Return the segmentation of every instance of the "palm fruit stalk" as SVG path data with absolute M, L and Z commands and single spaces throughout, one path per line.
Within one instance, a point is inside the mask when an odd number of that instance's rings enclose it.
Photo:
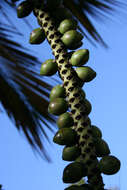
M 53 55 L 55 56 L 56 63 L 58 64 L 58 69 L 61 77 L 63 81 L 63 85 L 65 89 L 67 98 L 74 122 L 74 126 L 73 127 L 76 131 L 79 138 L 78 143 L 79 148 L 81 148 L 81 155 L 84 161 L 84 164 L 86 164 L 88 171 L 88 175 L 87 175 L 89 183 L 94 186 L 94 190 L 102 190 L 104 189 L 104 185 L 100 170 L 99 171 L 98 164 L 98 160 L 95 151 L 95 149 L 92 136 L 92 131 L 90 126 L 86 121 L 87 115 L 85 106 L 83 105 L 84 103 L 82 99 L 81 92 L 81 87 L 79 87 L 77 80 L 78 77 L 76 73 L 69 62 L 67 58 L 67 50 L 65 46 L 62 42 L 61 39 L 61 35 L 57 29 L 56 28 L 52 18 L 51 19 L 50 14 L 46 9 L 40 10 L 42 9 L 34 9 L 35 16 L 36 16 L 39 22 L 45 33 L 45 35 L 48 41 L 51 46 Z

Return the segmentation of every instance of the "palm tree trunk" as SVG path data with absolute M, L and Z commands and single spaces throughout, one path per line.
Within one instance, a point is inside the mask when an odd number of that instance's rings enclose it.
M 74 124 L 73 129 L 75 129 L 78 135 L 79 139 L 78 141 L 78 145 L 81 149 L 81 155 L 86 166 L 88 170 L 88 181 L 90 184 L 94 186 L 94 190 L 99 190 L 104 188 L 103 180 L 100 172 L 98 168 L 98 162 L 97 157 L 95 153 L 95 149 L 92 137 L 92 132 L 90 124 L 88 124 L 87 120 L 86 109 L 84 105 L 84 102 L 80 94 L 81 94 L 81 87 L 79 86 L 77 74 L 71 66 L 67 57 L 67 50 L 65 46 L 62 42 L 60 38 L 60 34 L 55 27 L 55 25 L 49 13 L 45 11 L 37 9 L 34 10 L 34 11 L 37 18 L 40 24 L 44 31 L 48 41 L 51 46 L 53 54 L 54 54 L 56 61 L 58 65 L 58 69 L 61 77 L 62 78 L 64 87 L 66 91 L 66 95 L 69 106 L 71 110 L 72 116 L 74 120 Z

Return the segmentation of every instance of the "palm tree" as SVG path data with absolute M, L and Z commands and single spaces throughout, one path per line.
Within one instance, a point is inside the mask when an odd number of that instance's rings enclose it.
M 9 24 L 7 24 L 3 21 L 0 21 L 1 25 L 0 30 L 0 65 L 1 69 L 0 76 L 0 100 L 3 107 L 10 118 L 15 124 L 18 130 L 23 130 L 24 133 L 30 145 L 49 161 L 50 161 L 41 138 L 41 132 L 48 141 L 48 136 L 44 130 L 44 126 L 49 128 L 53 133 L 53 127 L 55 123 L 55 118 L 48 113 L 47 109 L 44 109 L 44 107 L 48 107 L 48 98 L 52 85 L 44 81 L 35 70 L 35 64 L 40 66 L 40 63 L 36 57 L 30 54 L 29 50 L 25 48 L 17 42 L 12 40 L 12 36 L 22 36 L 22 34 L 18 27 L 14 26 L 10 19 L 6 10 L 7 6 L 14 11 L 16 10 L 15 0 L 10 1 L 6 0 L 0 1 L 0 7 L 2 16 L 7 20 Z M 122 7 L 125 4 L 119 2 L 115 0 L 95 0 L 97 1 L 89 0 L 63 0 L 63 6 L 70 10 L 74 17 L 78 20 L 81 25 L 79 29 L 93 45 L 99 44 L 106 48 L 108 47 L 102 38 L 93 25 L 91 21 L 88 16 L 89 14 L 97 19 L 101 19 L 107 16 L 103 13 L 112 13 L 115 7 L 120 6 Z M 29 21 L 26 19 L 23 20 L 29 25 Z M 42 127 L 40 121 L 44 122 Z M 52 79 L 52 84 L 54 83 L 54 79 Z M 51 124 L 47 124 L 46 120 L 47 121 Z M 37 13 L 35 10 L 35 16 Z M 84 32 L 83 27 L 85 30 Z

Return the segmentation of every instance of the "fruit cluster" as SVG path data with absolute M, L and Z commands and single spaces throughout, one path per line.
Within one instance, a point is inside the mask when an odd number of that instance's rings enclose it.
M 55 86 L 51 91 L 50 96 L 50 102 L 48 108 L 48 113 L 58 116 L 57 122 L 58 130 L 53 139 L 54 142 L 60 145 L 65 145 L 62 154 L 62 159 L 66 161 L 72 162 L 66 166 L 63 172 L 63 183 L 75 183 L 87 176 L 88 178 L 87 184 L 79 185 L 74 185 L 67 188 L 64 190 L 103 190 L 104 186 L 101 173 L 111 175 L 119 171 L 120 167 L 120 161 L 114 156 L 110 155 L 110 150 L 108 145 L 102 138 L 102 132 L 97 126 L 91 125 L 91 121 L 88 116 L 92 109 L 91 103 L 86 99 L 86 95 L 82 88 L 83 84 L 92 81 L 96 76 L 96 72 L 88 66 L 83 66 L 89 61 L 89 53 L 88 49 L 82 49 L 76 50 L 78 48 L 81 47 L 83 38 L 82 34 L 78 31 L 78 22 L 74 19 L 69 11 L 63 7 L 61 0 L 55 0 L 57 1 L 49 0 L 44 1 L 42 0 L 27 0 L 20 4 L 17 9 L 17 14 L 19 18 L 22 18 L 29 15 L 32 11 L 37 18 L 40 27 L 32 31 L 29 42 L 32 44 L 40 44 L 46 39 L 47 39 L 52 49 L 55 59 L 49 59 L 42 63 L 40 71 L 40 75 L 45 76 L 49 76 L 53 75 L 58 71 L 60 77 L 63 81 L 63 84 Z M 101 157 L 100 161 L 98 161 L 97 157 Z M 75 50 L 69 52 L 66 50 Z M 53 7 L 55 11 L 51 11 Z

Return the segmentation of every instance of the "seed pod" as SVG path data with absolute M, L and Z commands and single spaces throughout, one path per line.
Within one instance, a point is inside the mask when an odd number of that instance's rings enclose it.
M 65 98 L 65 90 L 63 86 L 61 85 L 57 85 L 53 88 L 52 89 L 50 93 L 50 101 L 54 100 L 56 98 Z
M 85 67 L 80 67 L 76 68 L 76 71 L 78 76 L 81 80 L 85 82 L 89 82 L 95 78 L 96 76 L 96 72 L 91 68 L 87 66 L 83 66 Z
M 69 47 L 76 46 L 83 38 L 82 34 L 80 33 L 75 30 L 70 30 L 66 32 L 65 32 L 61 39 L 65 45 L 69 48 Z
M 103 139 L 97 138 L 96 138 L 95 142 L 94 140 L 95 149 L 97 157 L 102 157 L 110 154 L 110 150 L 108 145 Z
M 121 163 L 119 162 L 121 161 L 114 156 L 110 155 L 106 156 L 105 156 L 100 160 L 99 165 L 99 167 L 101 172 L 107 175 L 112 175 L 118 172 L 120 168 Z
M 84 168 L 82 163 L 78 162 L 73 162 L 75 163 L 72 163 L 68 165 L 64 168 L 63 175 L 63 182 L 66 183 L 74 183 L 80 180 L 84 175 Z
M 68 161 L 73 161 L 78 157 L 80 156 L 81 152 L 80 148 L 76 146 L 67 147 L 69 146 L 65 147 L 64 147 L 62 155 L 62 159 Z
M 55 99 L 49 103 L 48 110 L 48 112 L 55 115 L 59 115 L 67 111 L 68 107 L 68 105 L 66 101 L 67 100 L 65 100 L 62 98 L 57 98 Z
M 88 49 L 82 49 L 78 50 L 72 54 L 70 61 L 70 63 L 74 66 L 81 66 L 87 63 L 87 62 L 89 58 L 89 53 Z
M 59 128 L 67 128 L 71 127 L 74 123 L 73 119 L 70 114 L 69 112 L 65 112 L 67 113 L 62 113 L 64 114 L 60 115 L 57 121 L 57 124 Z
M 58 29 L 61 34 L 63 34 L 68 31 L 71 30 L 75 30 L 77 27 L 77 21 L 73 19 L 67 19 L 63 20 L 60 24 Z
M 58 69 L 57 64 L 53 59 L 48 59 L 48 60 L 44 62 L 41 66 L 40 75 L 49 76 L 50 76 L 56 73 Z
M 76 144 L 77 142 L 77 133 L 75 132 L 76 131 L 70 128 L 61 128 L 63 129 L 59 129 L 59 130 L 55 135 L 53 139 L 53 142 L 57 143 L 55 144 L 63 145 L 72 146 Z
M 27 16 L 32 12 L 33 8 L 32 2 L 31 4 L 29 1 L 24 1 L 20 3 L 17 8 L 17 16 L 18 18 L 22 18 Z
M 42 28 L 37 28 L 33 30 L 30 35 L 29 43 L 32 44 L 40 44 L 44 41 L 46 37 L 45 38 L 45 34 Z
M 88 115 L 89 115 L 92 109 L 91 103 L 86 99 L 85 98 L 84 104 L 87 116 Z
M 95 125 L 91 125 L 92 129 L 92 134 L 94 138 L 102 138 L 102 133 L 100 129 L 96 126 Z

